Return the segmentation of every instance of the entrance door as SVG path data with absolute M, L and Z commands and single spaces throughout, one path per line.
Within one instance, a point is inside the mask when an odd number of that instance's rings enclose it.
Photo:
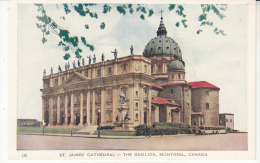
M 76 114 L 76 124 L 77 126 L 80 122 L 80 115 L 78 114 Z
M 171 115 L 171 121 L 174 122 L 179 122 L 179 112 L 177 111 L 173 111 L 172 109 L 171 113 L 172 117 Z

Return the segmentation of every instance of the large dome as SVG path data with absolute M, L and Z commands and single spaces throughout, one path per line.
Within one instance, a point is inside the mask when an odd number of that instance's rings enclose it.
M 168 72 L 181 71 L 185 71 L 185 67 L 183 63 L 179 60 L 173 60 L 170 65 L 169 65 L 167 70 Z
M 159 27 L 157 33 L 157 37 L 153 38 L 145 47 L 143 54 L 146 57 L 156 56 L 165 55 L 174 55 L 179 57 L 183 57 L 182 56 L 181 50 L 179 46 L 172 38 L 168 37 L 167 36 L 167 32 L 165 27 L 163 23 L 163 19 L 161 16 L 161 19 Z

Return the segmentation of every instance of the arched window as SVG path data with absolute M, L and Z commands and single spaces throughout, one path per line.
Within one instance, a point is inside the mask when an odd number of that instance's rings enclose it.
M 136 103 L 136 109 L 138 109 L 138 103 Z
M 180 73 L 179 75 L 178 73 L 178 79 L 182 78 L 181 77 Z
M 135 118 L 137 121 L 138 119 L 138 113 L 136 113 Z
M 136 91 L 136 97 L 138 97 L 138 91 Z

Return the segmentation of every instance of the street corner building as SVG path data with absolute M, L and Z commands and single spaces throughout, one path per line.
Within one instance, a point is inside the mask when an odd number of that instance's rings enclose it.
M 144 48 L 143 55 L 137 55 L 133 54 L 123 57 L 91 64 L 78 66 L 74 66 L 58 73 L 48 75 L 44 74 L 43 80 L 42 99 L 42 118 L 47 126 L 60 127 L 64 127 L 85 128 L 89 126 L 96 126 L 98 123 L 97 119 L 101 121 L 101 126 L 115 126 L 119 131 L 122 126 L 127 126 L 127 130 L 133 130 L 133 127 L 143 124 L 152 124 L 152 122 L 173 122 L 184 123 L 197 126 L 201 125 L 210 126 L 219 126 L 219 92 L 220 88 L 210 83 L 203 81 L 187 82 L 185 79 L 185 63 L 182 57 L 181 49 L 175 40 L 167 36 L 167 32 L 162 16 L 157 33 L 157 37 L 150 40 Z M 120 93 L 125 93 L 125 104 L 120 103 Z

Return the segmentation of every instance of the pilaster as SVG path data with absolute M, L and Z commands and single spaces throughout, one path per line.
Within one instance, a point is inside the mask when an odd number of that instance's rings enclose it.
M 57 97 L 57 125 L 60 125 L 60 93 Z

